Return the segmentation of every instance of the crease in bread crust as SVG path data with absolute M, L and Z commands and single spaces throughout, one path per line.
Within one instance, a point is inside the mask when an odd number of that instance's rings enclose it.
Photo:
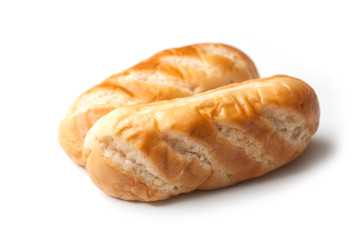
M 161 62 L 166 63 L 168 63 L 172 65 L 176 65 L 180 66 L 189 67 L 197 69 L 201 71 L 206 71 L 210 69 L 209 65 L 206 64 L 202 61 L 198 59 L 191 57 L 172 56 L 165 56 L 161 58 Z
M 165 179 L 163 179 L 157 170 L 147 161 L 145 156 L 135 148 L 125 141 L 117 137 L 111 136 L 106 136 L 99 140 L 102 151 L 103 156 L 111 161 L 111 163 L 129 174 L 130 176 L 134 176 L 137 180 L 144 183 L 150 188 L 156 189 L 159 191 L 168 192 L 170 193 L 178 191 L 178 186 L 173 185 L 168 183 Z
M 310 140 L 312 133 L 307 123 L 306 119 L 292 109 L 283 109 L 273 105 L 263 107 L 261 115 L 264 124 L 269 126 L 273 133 L 280 137 L 288 147 L 302 150 Z M 267 138 L 263 138 L 264 142 L 260 142 L 256 138 L 252 137 L 252 133 L 237 125 L 226 121 L 215 121 L 216 127 L 220 135 L 226 139 L 230 143 L 236 147 L 244 151 L 245 155 L 267 167 L 274 168 L 278 167 L 279 164 L 274 161 L 272 155 L 264 151 L 265 147 L 267 144 Z
M 174 87 L 180 89 L 181 91 L 188 92 L 190 96 L 193 92 L 194 95 L 194 92 L 195 86 L 188 83 L 188 84 L 178 78 L 173 76 L 169 76 L 165 74 L 161 73 L 157 71 L 156 72 L 150 71 L 131 71 L 125 76 L 120 76 L 112 81 L 116 81 L 120 84 L 127 84 L 127 82 L 145 82 L 160 86 L 170 87 Z
M 176 133 L 171 131 L 167 131 L 162 134 L 164 143 L 168 145 L 175 153 L 177 155 L 186 162 L 187 166 L 188 166 L 194 161 L 198 163 L 204 171 L 208 172 L 208 176 L 197 184 L 200 186 L 205 182 L 206 182 L 211 175 L 214 170 L 212 156 L 208 149 L 201 143 L 194 140 L 182 133 Z M 183 176 L 184 172 L 187 168 L 186 166 L 181 173 L 179 179 Z M 180 183 L 180 190 L 182 190 L 182 183 Z
M 105 107 L 106 108 L 117 105 L 119 106 L 126 105 L 131 105 L 139 103 L 133 99 L 129 94 L 129 92 L 127 92 L 122 88 L 115 87 L 109 86 L 103 86 L 89 91 L 88 91 L 87 95 L 80 97 L 69 109 L 67 115 L 67 119 L 71 119 L 75 117 L 75 116 L 93 109 Z M 125 93 L 127 94 L 120 94 L 120 92 Z
M 245 65 L 244 62 L 239 59 L 239 52 L 235 53 L 237 52 L 231 50 L 227 48 L 220 47 L 216 45 L 203 45 L 205 46 L 201 46 L 201 48 L 205 53 L 209 54 L 218 55 L 231 60 L 237 65 L 243 66 Z M 242 57 L 244 57 L 243 55 Z
M 305 118 L 300 115 L 292 109 L 282 109 L 275 106 L 269 105 L 271 106 L 265 106 L 262 111 L 263 116 L 273 128 L 276 133 L 287 142 L 291 144 L 296 147 L 300 147 L 305 145 L 310 139 L 312 135 L 312 133 Z
M 192 140 L 184 134 L 181 134 L 168 131 L 163 133 L 163 141 L 178 155 L 185 159 L 188 164 L 193 161 L 199 161 L 202 167 L 207 170 L 212 170 L 212 159 L 207 148 L 200 143 Z
M 251 134 L 246 130 L 241 128 L 234 124 L 229 123 L 222 121 L 216 121 L 215 124 L 218 131 L 220 135 L 226 139 L 229 143 L 238 148 L 242 150 L 246 156 L 261 164 L 272 167 L 276 165 L 273 162 L 273 158 L 263 152 L 264 147 L 261 143 L 251 136 Z

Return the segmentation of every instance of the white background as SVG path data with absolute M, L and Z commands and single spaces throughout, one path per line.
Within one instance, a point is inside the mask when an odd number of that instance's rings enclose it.
M 361 10 L 356 1 L 214 1 L 98 1 L 1 1 L 0 6 L 0 131 L 1 151 L 0 174 L 0 239 L 210 239 L 347 239 L 361 239 L 361 191 L 360 122 Z M 321 106 L 321 118 L 320 127 L 304 154 L 292 163 L 266 176 L 218 191 L 198 192 L 155 203 L 128 202 L 111 198 L 99 191 L 90 180 L 85 170 L 70 161 L 57 142 L 57 129 L 69 106 L 82 92 L 111 75 L 123 70 L 161 50 L 201 42 L 221 42 L 240 48 L 254 60 L 262 77 L 278 74 L 286 74 L 303 79 L 317 91 Z

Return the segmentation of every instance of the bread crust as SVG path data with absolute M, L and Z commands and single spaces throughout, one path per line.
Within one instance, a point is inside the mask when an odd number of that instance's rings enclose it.
M 130 105 L 138 104 L 189 96 L 222 86 L 259 77 L 257 70 L 251 59 L 238 49 L 224 44 L 206 43 L 176 48 L 162 51 L 149 58 L 122 72 L 112 76 L 80 95 L 70 107 L 66 115 L 59 127 L 59 142 L 69 157 L 78 164 L 83 165 L 82 152 L 83 141 L 88 131 L 98 119 L 107 113 L 119 107 Z
M 283 75 L 279 75 L 269 78 L 252 80 L 241 83 L 236 83 L 203 93 L 188 97 L 118 108 L 103 117 L 89 131 L 84 143 L 83 155 L 88 173 L 95 184 L 103 191 L 111 196 L 127 200 L 154 201 L 199 189 L 215 189 L 228 186 L 263 175 L 280 167 L 297 157 L 306 147 L 319 125 L 320 110 L 317 97 L 313 89 L 301 80 Z

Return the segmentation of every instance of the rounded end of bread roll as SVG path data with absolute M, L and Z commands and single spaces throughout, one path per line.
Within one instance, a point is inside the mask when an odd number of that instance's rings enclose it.
M 58 140 L 64 151 L 71 159 L 73 161 L 79 165 L 84 166 L 84 162 L 82 156 L 82 150 L 85 137 L 89 130 L 97 120 L 113 109 L 94 109 L 75 115 L 70 118 L 66 118 L 62 120 L 59 126 L 58 135 Z
M 161 192 L 151 188 L 142 182 L 137 180 L 124 171 L 113 164 L 103 155 L 99 145 L 91 147 L 93 151 L 89 152 L 84 149 L 84 154 L 87 160 L 85 166 L 90 177 L 94 184 L 101 190 L 109 195 L 113 197 L 118 198 L 125 200 L 129 200 L 146 201 L 144 202 L 167 199 L 173 195 L 165 192 Z
M 120 153 L 113 153 L 106 152 L 107 150 L 104 144 L 109 144 L 109 141 L 103 140 L 104 136 L 110 135 L 115 126 L 117 120 L 113 118 L 113 114 L 111 112 L 95 123 L 92 129 L 90 129 L 85 139 L 82 154 L 83 152 L 84 165 L 92 181 L 100 190 L 113 197 L 125 200 L 133 200 L 146 202 L 167 199 L 174 195 L 169 192 L 159 191 L 138 180 L 136 176 L 132 175 L 127 171 L 119 167 L 116 162 Z M 121 109 L 115 109 L 119 111 Z
M 59 126 L 58 133 L 58 139 L 59 143 L 65 152 L 71 160 L 79 165 L 83 166 L 82 155 L 82 150 L 81 152 L 83 142 L 79 137 L 76 130 L 74 130 L 75 128 L 73 122 L 68 120 L 69 119 L 65 119 L 63 120 L 62 120 Z

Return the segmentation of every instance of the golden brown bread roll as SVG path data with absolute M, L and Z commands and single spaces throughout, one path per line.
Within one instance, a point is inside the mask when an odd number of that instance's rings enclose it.
M 280 75 L 269 78 L 252 80 L 227 86 L 189 97 L 119 108 L 106 115 L 97 122 L 88 133 L 84 143 L 83 154 L 86 168 L 93 182 L 104 192 L 115 197 L 128 200 L 152 201 L 159 200 L 198 189 L 214 189 L 232 185 L 244 180 L 261 176 L 289 162 L 300 154 L 306 147 L 318 127 L 320 113 L 318 99 L 313 89 L 301 80 L 287 76 Z
M 229 84 L 259 77 L 254 63 L 242 52 L 232 47 L 221 44 L 197 44 L 189 46 L 161 51 L 150 58 L 130 68 L 123 72 L 116 74 L 105 80 L 100 84 L 95 86 L 84 93 L 70 106 L 65 118 L 61 123 L 59 129 L 59 141 L 64 150 L 72 160 L 83 166 L 82 153 L 83 141 L 88 131 L 97 120 L 107 113 L 116 108 L 123 106 L 188 96 Z

